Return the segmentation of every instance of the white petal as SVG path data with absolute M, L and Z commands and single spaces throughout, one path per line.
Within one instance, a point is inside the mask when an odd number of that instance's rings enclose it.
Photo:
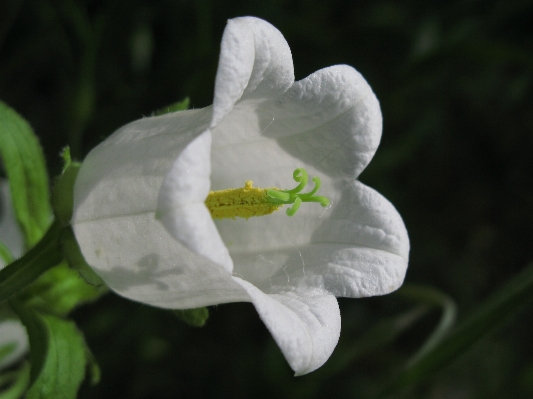
M 163 181 L 158 200 L 158 217 L 172 236 L 196 253 L 205 257 L 213 262 L 221 265 L 231 274 L 233 265 L 228 252 L 216 228 L 212 218 L 204 202 L 210 191 L 210 178 L 211 166 L 210 161 L 211 137 L 210 132 L 206 131 L 187 146 L 180 154 Z
M 159 191 L 164 177 L 185 148 L 208 127 L 211 117 L 211 109 L 207 109 L 187 111 L 151 118 L 141 119 L 123 127 L 92 151 L 83 162 L 75 184 L 73 226 L 75 234 L 85 259 L 115 292 L 128 298 L 153 305 L 169 308 L 187 308 L 246 299 L 241 288 L 232 281 L 228 271 L 206 258 L 195 253 L 173 238 L 155 216 Z M 193 191 L 185 195 L 198 195 L 198 191 Z
M 312 282 L 314 275 L 321 274 L 324 282 L 313 281 L 311 286 L 320 286 L 337 296 L 360 297 L 386 294 L 399 288 L 403 282 L 408 264 L 409 240 L 406 228 L 400 215 L 391 203 L 374 190 L 357 181 L 350 184 L 346 183 L 342 189 L 339 203 L 333 210 L 330 218 L 326 219 L 313 235 L 311 241 L 314 247 L 305 256 L 308 261 L 306 271 Z
M 250 179 L 260 186 L 274 185 L 284 188 L 291 186 L 292 171 L 298 167 L 306 167 L 310 173 L 319 175 L 326 184 L 324 176 L 355 179 L 370 161 L 379 144 L 382 128 L 382 119 L 379 103 L 367 82 L 359 73 L 349 66 L 341 65 L 321 70 L 296 83 L 283 95 L 261 104 L 251 101 L 242 101 L 213 131 L 212 170 L 212 185 L 214 189 L 240 186 L 244 181 Z
M 378 192 L 358 181 L 341 183 L 340 197 L 329 218 L 325 219 L 313 236 L 310 242 L 351 244 L 370 248 L 395 254 L 407 261 L 409 250 L 409 241 L 406 229 L 401 217 L 393 205 Z
M 292 289 L 285 290 L 277 289 L 268 294 L 263 292 L 248 282 L 235 277 L 235 280 L 245 288 L 261 318 L 273 336 L 296 375 L 302 375 L 313 371 L 324 364 L 334 350 L 339 338 L 341 325 L 340 312 L 337 301 L 334 296 L 319 290 L 310 290 L 300 291 Z
M 285 91 L 294 83 L 294 73 L 290 48 L 280 32 L 274 27 L 265 21 L 252 17 L 243 17 L 229 20 L 223 35 L 215 86 L 214 106 L 212 128 L 222 121 L 238 101 L 245 98 L 255 98 L 264 99 Z
M 269 224 L 261 218 L 241 224 L 233 231 L 221 222 L 218 227 L 225 241 L 240 243 L 229 247 L 234 263 L 234 272 L 264 290 L 273 285 L 312 287 L 323 289 L 336 296 L 361 297 L 386 294 L 396 289 L 402 284 L 407 268 L 409 248 L 409 240 L 403 221 L 393 205 L 377 192 L 359 182 L 344 182 L 331 207 L 320 218 L 316 204 L 303 204 L 300 210 L 309 212 L 289 218 L 280 212 L 269 217 Z M 262 232 L 259 237 L 252 235 L 251 228 Z
M 90 152 L 84 161 L 76 180 L 74 192 L 73 225 L 87 221 L 122 215 L 132 215 L 155 211 L 157 206 L 157 196 L 164 177 L 182 150 L 196 137 L 207 129 L 211 115 L 211 109 L 192 110 L 137 120 L 121 128 Z
M 76 236 L 86 260 L 113 291 L 126 298 L 159 307 L 174 309 L 192 308 L 229 302 L 248 300 L 245 292 L 232 280 L 231 276 L 223 267 L 192 251 L 171 236 L 161 222 L 156 220 L 154 212 L 84 222 L 74 226 Z
M 378 100 L 361 74 L 351 67 L 344 65 L 339 65 L 320 70 L 295 84 L 272 108 L 267 110 L 264 124 L 268 123 L 270 114 L 274 115 L 275 120 L 262 134 L 267 137 L 278 138 L 278 142 L 283 149 L 307 164 L 311 164 L 321 171 L 331 176 L 356 178 L 369 163 L 379 144 L 382 131 L 382 118 Z
M 12 346 L 12 351 L 6 357 L 0 358 L 0 370 L 1 370 L 9 366 L 21 358 L 29 349 L 29 343 L 27 333 L 25 328 L 19 320 L 2 320 L 0 323 L 0 350 L 5 346 Z

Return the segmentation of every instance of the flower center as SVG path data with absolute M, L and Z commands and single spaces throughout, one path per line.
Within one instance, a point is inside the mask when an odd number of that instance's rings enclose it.
M 329 205 L 330 201 L 327 197 L 315 195 L 319 189 L 321 184 L 319 177 L 313 177 L 312 180 L 316 185 L 309 193 L 299 193 L 304 189 L 308 182 L 308 175 L 304 168 L 298 168 L 293 173 L 293 179 L 299 183 L 293 190 L 282 190 L 276 187 L 264 188 L 253 187 L 253 182 L 249 180 L 245 182 L 244 188 L 230 189 L 214 191 L 210 191 L 205 203 L 214 219 L 232 218 L 239 217 L 247 219 L 254 216 L 263 216 L 268 215 L 276 211 L 284 205 L 292 204 L 292 207 L 288 208 L 286 212 L 287 216 L 293 216 L 299 208 L 302 202 L 315 202 L 319 203 L 324 207 Z

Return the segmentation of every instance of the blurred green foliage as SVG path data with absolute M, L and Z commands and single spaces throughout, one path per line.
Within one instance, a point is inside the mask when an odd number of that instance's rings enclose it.
M 392 201 L 405 219 L 413 248 L 406 282 L 434 287 L 455 301 L 460 322 L 493 292 L 532 261 L 531 241 L 533 234 L 533 2 L 524 0 L 506 1 L 457 0 L 453 1 L 327 0 L 252 1 L 206 0 L 1 0 L 0 5 L 0 98 L 24 116 L 41 138 L 50 171 L 57 176 L 61 169 L 60 149 L 69 144 L 74 158 L 80 160 L 91 148 L 120 126 L 189 96 L 193 109 L 211 104 L 220 38 L 227 18 L 249 14 L 268 20 L 285 35 L 293 54 L 297 80 L 329 64 L 351 64 L 367 78 L 381 102 L 384 119 L 382 146 L 361 178 Z M 99 386 L 82 386 L 80 398 L 196 398 L 200 397 L 371 398 L 404 367 L 439 323 L 440 313 L 397 294 L 381 298 L 340 299 L 343 327 L 338 347 L 324 368 L 304 377 L 295 378 L 250 303 L 213 307 L 207 325 L 199 330 L 180 323 L 174 315 L 109 295 L 95 304 L 77 309 L 74 316 L 103 371 Z M 413 398 L 533 398 L 533 310 L 530 306 L 501 328 L 488 335 L 437 375 L 398 396 Z

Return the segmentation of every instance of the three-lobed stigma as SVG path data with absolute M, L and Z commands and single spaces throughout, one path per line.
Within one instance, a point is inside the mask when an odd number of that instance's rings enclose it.
M 211 191 L 205 201 L 206 205 L 214 219 L 233 218 L 239 217 L 247 219 L 251 217 L 268 215 L 276 211 L 284 205 L 293 204 L 285 213 L 289 216 L 293 216 L 297 211 L 303 202 L 315 202 L 319 203 L 324 207 L 329 205 L 330 201 L 327 197 L 315 195 L 320 188 L 321 182 L 318 177 L 313 177 L 312 180 L 316 186 L 309 192 L 305 193 L 300 193 L 306 186 L 308 182 L 308 175 L 305 169 L 299 168 L 293 172 L 293 179 L 299 184 L 294 189 L 288 190 L 284 190 L 274 187 L 262 189 L 257 187 L 253 187 L 253 182 L 249 180 L 245 182 L 245 186 L 242 188 Z

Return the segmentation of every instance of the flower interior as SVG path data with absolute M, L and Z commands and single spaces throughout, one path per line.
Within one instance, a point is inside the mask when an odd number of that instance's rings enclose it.
M 243 188 L 210 191 L 205 203 L 209 210 L 213 219 L 218 219 L 229 218 L 234 219 L 238 217 L 247 219 L 256 216 L 263 216 L 271 214 L 276 211 L 284 205 L 293 205 L 285 211 L 288 216 L 293 216 L 299 208 L 302 202 L 316 202 L 321 204 L 321 206 L 326 207 L 330 204 L 330 200 L 324 196 L 319 196 L 315 195 L 320 188 L 321 182 L 319 177 L 313 177 L 312 180 L 316 185 L 309 193 L 300 193 L 306 186 L 308 182 L 308 175 L 305 169 L 299 168 L 293 172 L 293 179 L 299 184 L 294 189 L 288 190 L 282 190 L 276 187 L 264 188 L 253 187 L 253 182 L 250 180 L 246 181 Z

